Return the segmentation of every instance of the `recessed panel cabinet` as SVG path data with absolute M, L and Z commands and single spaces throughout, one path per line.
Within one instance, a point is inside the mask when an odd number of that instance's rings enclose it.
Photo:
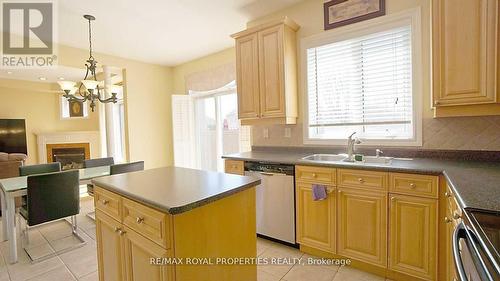
M 372 264 L 386 266 L 387 256 L 387 195 L 384 193 L 359 190 L 347 188 L 340 188 L 338 192 L 338 254 L 358 259 Z
M 500 105 L 497 91 L 498 87 L 498 23 L 499 17 L 498 0 L 433 0 L 432 8 L 433 13 L 433 102 L 436 109 L 436 116 L 456 116 L 476 114 L 500 114 Z M 484 105 L 478 108 L 477 105 Z
M 238 108 L 238 115 L 243 124 L 253 124 L 261 122 L 284 124 L 295 124 L 297 116 L 297 57 L 295 32 L 299 28 L 297 24 L 286 17 L 277 21 L 270 22 L 232 35 L 236 42 L 236 61 Z
M 436 280 L 437 264 L 437 200 L 433 199 L 393 194 L 390 200 L 390 222 L 389 265 L 389 269 L 429 280 Z
M 297 207 L 297 238 L 299 243 L 303 245 L 315 248 L 331 253 L 335 253 L 336 247 L 336 197 L 333 187 L 327 187 L 327 198 L 323 200 L 314 201 L 312 197 L 312 183 L 297 183 L 296 188 L 297 192 L 296 197 Z

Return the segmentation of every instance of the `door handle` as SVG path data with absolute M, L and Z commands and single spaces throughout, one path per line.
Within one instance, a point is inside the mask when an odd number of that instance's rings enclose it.
M 458 277 L 460 281 L 468 281 L 467 277 L 460 254 L 459 244 L 461 239 L 465 239 L 466 237 L 466 230 L 464 225 L 461 221 L 456 227 L 453 233 L 453 242 L 452 246 L 453 256 L 454 262 Z

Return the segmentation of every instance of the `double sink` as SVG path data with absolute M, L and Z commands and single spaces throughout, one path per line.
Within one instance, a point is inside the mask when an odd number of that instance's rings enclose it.
M 305 161 L 318 162 L 326 162 L 324 163 L 333 162 L 349 162 L 363 165 L 364 164 L 374 164 L 391 165 L 392 163 L 393 157 L 369 156 L 364 156 L 362 161 L 348 161 L 348 154 L 314 154 L 301 158 Z

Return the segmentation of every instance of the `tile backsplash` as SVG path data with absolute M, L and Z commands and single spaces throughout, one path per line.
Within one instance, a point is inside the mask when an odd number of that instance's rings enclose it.
M 418 148 L 429 149 L 462 150 L 481 150 L 500 151 L 500 116 L 488 116 L 484 117 L 467 117 L 445 118 L 432 118 L 423 120 L 423 146 Z M 257 146 L 303 146 L 303 124 L 295 125 L 254 125 L 252 131 L 252 145 Z M 285 129 L 290 128 L 291 133 L 290 137 L 285 137 Z M 268 137 L 265 138 L 264 131 L 267 127 Z

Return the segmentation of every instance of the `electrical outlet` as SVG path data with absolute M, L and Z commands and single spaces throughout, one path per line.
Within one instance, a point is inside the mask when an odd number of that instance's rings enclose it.
M 266 139 L 270 138 L 269 137 L 269 130 L 268 128 L 264 128 L 263 131 L 263 137 Z
M 285 132 L 284 137 L 287 138 L 291 138 L 291 128 L 285 128 Z

